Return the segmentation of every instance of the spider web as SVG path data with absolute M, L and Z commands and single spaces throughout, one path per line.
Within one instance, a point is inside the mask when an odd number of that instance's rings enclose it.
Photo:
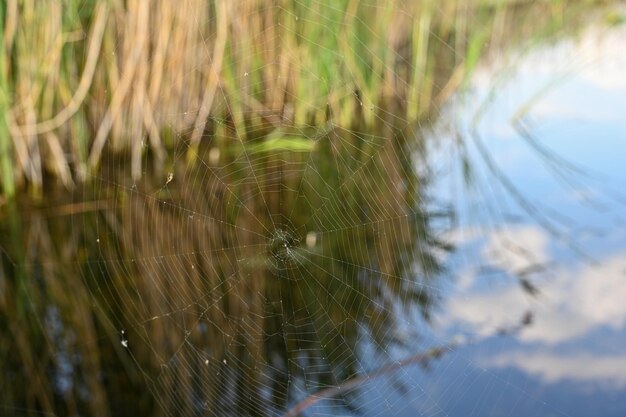
M 94 179 L 94 200 L 113 199 L 115 215 L 96 217 L 94 237 L 101 255 L 96 259 L 89 257 L 85 280 L 93 291 L 111 332 L 116 331 L 120 340 L 116 347 L 132 373 L 139 375 L 158 408 L 168 415 L 280 415 L 311 394 L 343 384 L 401 359 L 394 351 L 404 346 L 407 353 L 418 351 L 399 330 L 414 328 L 419 312 L 426 315 L 437 293 L 434 278 L 440 267 L 435 251 L 445 248 L 429 225 L 426 204 L 421 190 L 427 186 L 426 170 L 418 173 L 412 136 L 392 124 L 394 117 L 387 109 L 365 106 L 360 96 L 350 86 L 334 85 L 335 90 L 345 89 L 356 111 L 374 113 L 376 127 L 366 130 L 344 128 L 329 117 L 323 126 L 295 127 L 289 122 L 268 128 L 263 121 L 246 129 L 246 138 L 235 119 L 211 117 L 208 124 L 223 135 L 204 132 L 201 142 L 193 144 L 192 131 L 182 132 L 166 179 L 145 176 L 132 183 L 119 174 L 125 166 L 114 160 L 103 165 L 102 174 Z M 345 387 L 309 413 L 357 412 L 370 406 L 357 403 L 355 393 Z M 320 19 L 319 26 L 339 24 L 332 6 L 300 4 L 307 19 Z M 236 111 L 221 87 L 215 94 L 226 115 Z M 262 64 L 234 77 L 241 84 L 266 70 Z M 323 74 L 306 70 L 301 76 L 328 83 Z M 81 230 L 94 230 L 94 224 L 82 221 Z M 302 40 L 317 45 L 316 37 Z M 306 17 L 285 16 L 299 22 Z M 181 163 L 192 158 L 193 166 Z
M 300 107 L 314 107 L 317 97 L 294 96 L 295 105 L 269 121 L 231 99 L 225 84 L 215 90 L 215 104 L 198 139 L 198 126 L 185 120 L 204 111 L 201 105 L 168 116 L 186 127 L 176 132 L 171 157 L 160 166 L 145 143 L 140 177 L 130 170 L 126 159 L 109 153 L 88 185 L 73 194 L 71 201 L 55 201 L 49 221 L 34 213 L 28 216 L 26 241 L 51 255 L 35 262 L 6 256 L 14 275 L 31 273 L 36 278 L 23 289 L 35 317 L 51 356 L 43 367 L 23 349 L 17 360 L 31 364 L 37 383 L 54 373 L 54 397 L 3 398 L 4 409 L 37 414 L 37 405 L 66 400 L 61 409 L 68 414 L 115 415 L 146 413 L 157 415 L 382 415 L 417 412 L 422 416 L 448 415 L 447 407 L 432 398 L 423 370 L 444 354 L 463 367 L 462 383 L 450 384 L 449 391 L 464 397 L 470 386 L 488 375 L 491 384 L 510 383 L 485 370 L 477 371 L 463 351 L 464 341 L 439 337 L 428 328 L 447 287 L 457 285 L 446 278 L 445 262 L 451 248 L 446 236 L 454 220 L 454 212 L 432 196 L 433 172 L 425 139 L 434 120 L 426 116 L 418 123 L 405 123 L 393 107 L 353 88 L 358 77 L 347 65 L 347 77 L 334 77 L 324 68 L 305 67 L 299 77 L 316 79 L 322 89 L 336 92 L 358 122 L 348 127 L 332 106 L 321 110 L 306 124 L 298 124 Z M 278 24 L 295 31 L 300 23 L 319 28 L 340 26 L 339 9 L 320 1 L 295 2 L 302 13 Z M 249 69 L 233 78 L 239 83 L 259 90 L 267 64 L 250 62 Z M 383 70 L 371 83 L 383 83 L 383 74 L 398 72 L 396 63 L 381 62 L 367 44 L 356 44 L 375 58 L 360 65 L 382 65 Z M 303 33 L 300 39 L 336 60 L 343 58 L 315 35 Z M 360 22 L 377 41 L 389 35 L 382 29 Z M 509 332 L 517 331 L 526 318 L 511 313 Z M 516 400 L 531 397 L 522 387 L 514 387 Z M 453 47 L 441 38 L 437 42 L 457 55 Z M 444 91 L 446 86 L 435 81 L 435 90 Z M 262 50 L 272 57 L 274 45 Z M 61 277 L 80 277 L 80 284 Z M 210 56 L 208 39 L 202 53 Z M 41 302 L 45 294 L 56 303 Z M 24 402 L 26 409 L 11 408 Z M 242 120 L 227 115 L 242 114 Z
M 160 408 L 173 413 L 198 413 L 202 408 L 218 414 L 273 414 L 311 393 L 335 386 L 377 369 L 379 365 L 397 363 L 392 347 L 404 345 L 399 326 L 414 328 L 418 312 L 427 313 L 438 291 L 434 278 L 440 267 L 436 252 L 445 248 L 429 225 L 427 209 L 419 190 L 426 182 L 415 171 L 410 150 L 401 148 L 391 136 L 376 136 L 333 127 L 314 139 L 314 149 L 305 153 L 281 150 L 264 153 L 244 144 L 229 156 L 220 151 L 220 161 L 213 166 L 200 155 L 197 166 L 173 173 L 163 182 L 152 185 L 147 180 L 125 185 L 117 179 L 98 178 L 98 195 L 110 189 L 116 195 L 118 218 L 105 221 L 96 218 L 96 239 L 103 258 L 91 261 L 99 273 L 122 282 L 97 281 L 97 291 L 114 297 L 103 309 L 115 313 L 110 319 L 133 363 L 161 400 Z M 357 408 L 348 391 L 330 399 L 329 412 L 338 407 Z M 368 343 L 371 351 L 364 360 L 359 352 Z M 94 227 L 83 223 L 84 230 Z

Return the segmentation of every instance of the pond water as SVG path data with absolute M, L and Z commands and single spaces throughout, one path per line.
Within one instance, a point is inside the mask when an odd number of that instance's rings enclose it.
M 176 155 L 167 175 L 146 175 L 132 182 L 119 159 L 106 160 L 98 177 L 73 192 L 52 192 L 44 205 L 25 198 L 0 208 L 0 357 L 4 358 L 0 383 L 0 415 L 224 415 L 577 416 L 626 414 L 626 262 L 626 171 L 622 162 L 626 151 L 626 78 L 626 28 L 593 21 L 577 36 L 518 53 L 487 55 L 478 65 L 465 90 L 450 99 L 432 126 L 402 130 L 382 119 L 375 131 L 343 130 L 331 124 L 317 130 L 276 132 L 270 141 L 249 144 L 217 139 L 199 148 L 195 167 L 184 164 L 185 152 Z
M 452 232 L 458 249 L 450 260 L 453 279 L 446 285 L 443 305 L 432 334 L 433 340 L 444 340 L 457 335 L 468 344 L 447 355 L 427 372 L 411 373 L 427 401 L 418 401 L 403 415 L 418 415 L 480 416 L 585 416 L 590 415 L 617 416 L 626 413 L 626 359 L 622 347 L 626 341 L 626 245 L 625 200 L 626 170 L 624 166 L 626 124 L 622 113 L 626 105 L 626 84 L 621 74 L 625 64 L 626 31 L 622 28 L 609 29 L 601 25 L 591 25 L 578 38 L 543 47 L 523 57 L 512 71 L 500 63 L 488 64 L 478 70 L 470 96 L 451 106 L 450 111 L 462 115 L 460 122 L 440 128 L 451 139 L 440 149 L 440 171 L 449 173 L 438 184 L 442 196 L 457 208 L 458 225 Z M 462 150 L 452 144 L 457 136 L 463 141 Z

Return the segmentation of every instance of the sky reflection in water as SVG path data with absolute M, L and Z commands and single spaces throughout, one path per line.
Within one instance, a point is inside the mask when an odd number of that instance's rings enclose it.
M 463 115 L 459 123 L 472 165 L 470 189 L 464 186 L 459 162 L 438 186 L 443 200 L 461 201 L 459 227 L 452 235 L 459 248 L 450 263 L 455 280 L 448 285 L 433 337 L 442 340 L 462 333 L 470 344 L 437 363 L 422 385 L 443 415 L 515 415 L 625 415 L 626 407 L 626 354 L 621 347 L 626 346 L 626 201 L 625 137 L 626 79 L 623 75 L 626 62 L 626 28 L 591 27 L 578 38 L 532 52 L 500 86 L 473 129 L 473 117 L 502 70 L 484 66 L 477 72 L 468 104 L 455 106 L 453 110 Z M 481 157 L 475 142 L 481 140 L 501 174 L 538 213 L 530 216 L 500 184 Z M 496 337 L 498 330 L 515 324 L 527 312 L 532 312 L 532 324 L 508 337 Z M 522 123 L 531 138 L 525 140 L 513 121 L 525 105 Z M 535 296 L 520 290 L 520 277 L 529 280 L 538 291 Z M 544 158 L 532 144 L 536 143 L 551 154 Z M 417 408 L 425 415 L 436 415 L 422 404 Z M 442 157 L 441 169 L 456 165 Z M 455 154 L 448 148 L 439 150 L 442 156 Z

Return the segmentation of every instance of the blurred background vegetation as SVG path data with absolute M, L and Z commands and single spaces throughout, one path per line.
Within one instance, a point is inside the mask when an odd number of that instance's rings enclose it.
M 161 168 L 176 147 L 184 143 L 188 162 L 194 161 L 203 138 L 229 136 L 240 143 L 262 138 L 277 127 L 323 126 L 329 122 L 343 128 L 370 126 L 385 119 L 408 124 L 426 120 L 468 78 L 480 56 L 523 41 L 527 44 L 576 27 L 573 22 L 592 1 L 471 0 L 421 1 L 336 0 L 222 1 L 189 0 L 178 2 L 60 0 L 8 0 L 0 3 L 0 162 L 2 193 L 6 197 L 27 186 L 37 197 L 48 183 L 60 183 L 69 189 L 96 172 L 106 154 L 126 154 L 134 180 L 140 177 L 147 157 Z

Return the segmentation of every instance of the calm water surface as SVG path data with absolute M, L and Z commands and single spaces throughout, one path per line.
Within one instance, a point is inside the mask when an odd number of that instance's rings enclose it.
M 450 260 L 454 278 L 446 285 L 444 301 L 432 333 L 432 341 L 457 336 L 468 344 L 447 355 L 427 372 L 411 372 L 424 394 L 405 415 L 419 411 L 419 415 L 478 416 L 620 416 L 626 413 L 626 279 L 626 171 L 624 164 L 626 129 L 626 83 L 621 74 L 625 65 L 626 30 L 592 26 L 575 39 L 535 50 L 501 80 L 502 62 L 479 68 L 469 95 L 448 110 L 461 116 L 460 123 L 443 125 L 440 133 L 462 138 L 463 146 L 440 146 L 440 170 L 449 174 L 439 184 L 442 197 L 458 207 L 458 227 L 451 231 L 459 247 Z M 521 320 L 529 324 L 504 336 L 503 331 Z
M 626 416 L 626 187 L 626 120 L 622 111 L 626 108 L 626 29 L 593 24 L 577 37 L 517 55 L 488 57 L 478 66 L 465 91 L 449 102 L 434 126 L 407 133 L 383 122 L 377 132 L 345 131 L 329 126 L 316 132 L 290 132 L 279 151 L 251 145 L 212 143 L 200 151 L 198 167 L 191 169 L 172 163 L 171 174 L 129 181 L 119 161 L 110 161 L 89 186 L 53 197 L 46 206 L 29 202 L 3 207 L 0 267 L 0 357 L 4 358 L 0 387 L 0 414 L 34 415 L 134 415 L 294 415 L 297 408 L 305 415 L 488 416 Z

